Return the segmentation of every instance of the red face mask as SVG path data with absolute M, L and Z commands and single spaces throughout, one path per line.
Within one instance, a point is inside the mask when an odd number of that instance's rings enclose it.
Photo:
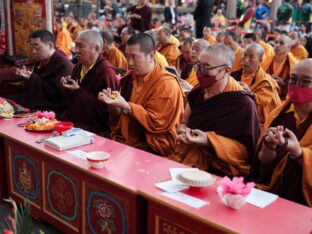
M 212 86 L 216 83 L 217 83 L 216 76 L 211 76 L 203 74 L 200 70 L 200 68 L 197 72 L 197 76 L 199 83 L 200 87 L 204 88 L 208 88 Z
M 290 100 L 294 103 L 302 104 L 305 103 L 312 102 L 312 88 L 306 88 L 293 84 L 289 84 L 288 87 L 288 95 Z

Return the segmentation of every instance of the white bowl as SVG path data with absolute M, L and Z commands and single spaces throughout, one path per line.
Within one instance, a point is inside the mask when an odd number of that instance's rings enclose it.
M 101 151 L 92 151 L 94 152 L 87 153 L 86 156 L 88 162 L 90 166 L 90 167 L 101 168 L 105 166 L 105 161 L 109 159 L 110 155 L 109 153 Z

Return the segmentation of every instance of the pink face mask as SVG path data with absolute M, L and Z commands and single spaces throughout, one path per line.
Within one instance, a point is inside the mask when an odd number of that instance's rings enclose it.
M 204 88 L 208 88 L 212 86 L 216 83 L 217 83 L 216 77 L 215 76 L 211 76 L 203 74 L 199 69 L 197 72 L 197 76 L 199 83 L 200 87 Z
M 288 87 L 288 95 L 290 100 L 294 103 L 302 104 L 305 103 L 312 102 L 312 88 L 306 88 L 293 84 L 289 84 Z

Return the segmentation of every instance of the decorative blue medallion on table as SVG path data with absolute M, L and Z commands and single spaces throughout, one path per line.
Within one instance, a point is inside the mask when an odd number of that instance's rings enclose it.
M 14 185 L 18 193 L 19 193 L 26 197 L 27 199 L 32 200 L 37 200 L 38 198 L 38 182 L 39 184 L 38 178 L 38 174 L 37 169 L 34 162 L 29 158 L 28 157 L 23 155 L 15 154 L 13 157 L 13 169 L 12 173 L 13 175 Z
M 73 182 L 69 177 L 65 175 L 61 172 L 56 170 L 52 170 L 48 173 L 47 180 L 47 195 L 50 208 L 54 212 L 59 216 L 69 221 L 75 220 L 77 218 L 78 208 L 78 199 L 76 187 Z
M 107 194 L 96 191 L 91 191 L 88 197 L 87 214 L 88 223 L 89 227 L 92 233 L 119 233 L 126 234 L 126 224 L 124 212 L 122 207 L 120 203 L 113 197 Z

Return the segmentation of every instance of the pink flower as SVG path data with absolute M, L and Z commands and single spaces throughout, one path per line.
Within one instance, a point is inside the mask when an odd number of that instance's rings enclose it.
M 5 229 L 3 230 L 3 234 L 13 234 L 15 233 L 11 230 Z
M 121 80 L 122 78 L 121 74 L 117 74 L 116 76 L 117 80 Z
M 37 118 L 42 118 L 43 117 L 43 113 L 39 111 L 37 113 Z
M 49 112 L 48 113 L 48 118 L 51 119 L 55 119 L 55 113 L 51 111 Z
M 252 182 L 245 184 L 244 183 L 244 178 L 242 177 L 234 177 L 231 181 L 228 177 L 224 177 L 219 181 L 219 185 L 223 190 L 224 193 L 227 193 L 244 195 L 244 196 L 249 194 L 251 190 L 251 189 L 256 185 Z

